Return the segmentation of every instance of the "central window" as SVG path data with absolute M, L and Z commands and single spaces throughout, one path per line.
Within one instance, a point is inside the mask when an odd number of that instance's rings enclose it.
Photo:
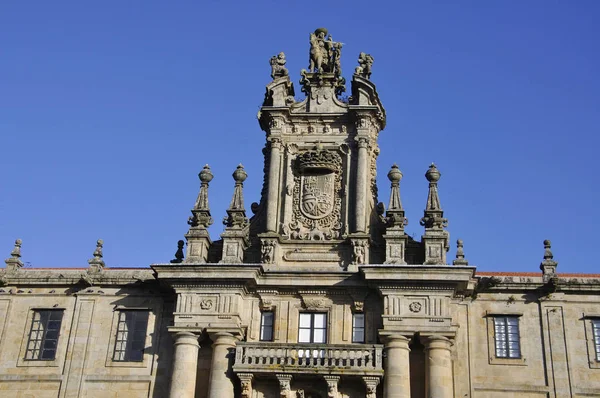
M 299 343 L 326 343 L 327 329 L 327 313 L 300 313 L 299 324 Z
M 519 328 L 518 318 L 513 316 L 495 316 L 494 321 L 495 349 L 497 358 L 520 358 L 521 356 Z

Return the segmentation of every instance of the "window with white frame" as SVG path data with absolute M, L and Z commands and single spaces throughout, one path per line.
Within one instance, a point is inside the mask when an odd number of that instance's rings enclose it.
M 260 341 L 272 341 L 273 339 L 274 312 L 270 311 L 265 311 L 261 313 L 260 336 Z
M 594 343 L 595 353 L 595 357 L 596 361 L 600 361 L 600 318 L 596 319 L 592 319 L 591 321 L 592 325 L 592 330 Z
M 53 309 L 42 309 L 38 310 L 34 310 L 25 355 L 25 360 L 40 361 L 51 361 L 55 359 L 63 316 L 63 310 Z
M 299 343 L 326 343 L 327 335 L 327 313 L 300 313 L 299 324 Z
M 364 313 L 353 313 L 352 332 L 352 342 L 357 343 L 365 343 L 365 317 Z
M 144 350 L 147 333 L 147 328 L 149 316 L 149 311 L 145 310 L 120 310 L 119 315 L 113 360 L 116 361 L 123 361 L 136 362 L 143 361 Z
M 519 318 L 515 316 L 494 316 L 494 330 L 495 352 L 495 356 L 498 358 L 521 358 L 521 354 L 519 328 Z

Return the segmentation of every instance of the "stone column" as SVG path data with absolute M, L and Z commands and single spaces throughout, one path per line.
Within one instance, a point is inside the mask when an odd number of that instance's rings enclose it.
M 409 339 L 400 335 L 391 335 L 386 337 L 386 342 L 385 347 L 387 355 L 385 364 L 384 383 L 384 398 L 411 398 L 410 387 L 409 358 L 410 349 L 409 348 Z M 436 396 L 433 398 L 441 398 Z
M 209 380 L 209 387 L 208 398 L 234 398 L 234 387 L 232 366 L 234 354 L 233 349 L 235 348 L 237 340 L 231 333 L 223 332 L 211 333 L 210 336 L 213 343 L 212 347 L 213 349 L 210 375 Z
M 279 203 L 279 196 L 278 192 L 280 168 L 280 153 L 281 143 L 279 139 L 272 138 L 271 145 L 269 169 L 268 186 L 267 212 L 266 223 L 266 228 L 268 232 L 277 232 L 277 210 Z
M 368 145 L 368 141 L 365 137 L 358 138 L 358 148 L 356 186 L 355 209 L 355 232 L 366 232 L 366 209 L 368 186 L 368 177 L 369 173 L 368 158 L 368 153 L 367 149 Z
M 426 341 L 425 351 L 426 363 L 426 397 L 431 398 L 453 398 L 453 375 L 451 353 L 452 342 L 448 338 L 438 335 L 432 335 Z
M 198 355 L 199 346 L 198 339 L 198 335 L 188 332 L 179 332 L 174 335 L 174 351 L 172 372 L 169 398 L 194 398 L 195 394 L 196 378 Z

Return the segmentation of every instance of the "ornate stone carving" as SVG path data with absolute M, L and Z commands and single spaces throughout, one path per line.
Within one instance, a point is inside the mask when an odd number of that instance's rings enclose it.
M 409 305 L 409 310 L 414 313 L 416 313 L 421 312 L 422 308 L 422 304 L 418 302 L 414 301 L 416 302 L 411 302 Z
M 355 69 L 355 75 L 363 77 L 367 79 L 370 79 L 372 67 L 374 59 L 371 55 L 361 52 L 359 55 L 358 61 L 359 65 Z
M 252 384 L 253 374 L 251 373 L 238 373 L 237 375 L 240 380 L 241 384 L 241 397 L 244 398 L 251 398 L 252 396 Z
M 285 68 L 286 62 L 286 58 L 284 53 L 280 52 L 278 55 L 271 57 L 270 61 L 271 69 L 271 78 L 276 79 L 276 78 L 288 76 L 288 71 L 286 67 Z
M 272 264 L 274 261 L 274 254 L 276 243 L 276 239 L 261 239 L 261 263 Z
M 339 376 L 333 376 L 325 375 L 327 376 L 323 376 L 327 384 L 328 388 L 328 398 L 339 398 L 338 385 L 340 378 Z
M 276 378 L 278 379 L 280 390 L 280 397 L 283 398 L 291 398 L 291 383 L 292 375 L 288 374 L 276 374 Z
M 341 198 L 341 158 L 337 153 L 323 149 L 319 146 L 314 150 L 305 152 L 298 157 L 295 163 L 296 173 L 294 179 L 293 202 L 293 209 L 292 220 L 288 226 L 290 239 L 319 240 L 339 239 L 341 227 L 340 220 Z
M 213 306 L 213 301 L 210 299 L 202 299 L 200 302 L 200 308 L 203 310 L 210 310 Z
M 362 378 L 366 388 L 366 398 L 376 398 L 377 387 L 380 381 L 381 380 L 377 377 L 369 376 L 363 376 Z
M 341 63 L 340 65 L 342 43 L 334 42 L 331 36 L 325 28 L 319 28 L 310 34 L 310 43 L 309 72 L 324 73 L 333 73 L 338 76 L 341 75 Z
M 353 254 L 353 264 L 366 264 L 366 254 L 368 247 L 368 243 L 364 240 L 352 240 Z

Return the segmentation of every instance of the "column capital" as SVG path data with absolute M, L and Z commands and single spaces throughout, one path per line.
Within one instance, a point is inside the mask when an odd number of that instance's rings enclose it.
M 239 338 L 233 334 L 228 332 L 222 331 L 218 331 L 216 332 L 209 332 L 209 336 L 213 343 L 213 347 L 217 345 L 222 345 L 235 346 L 239 340 Z
M 191 345 L 199 348 L 199 341 L 202 336 L 198 333 L 183 331 L 178 331 L 176 332 L 172 332 L 172 336 L 174 341 L 174 345 Z
M 425 350 L 438 349 L 444 349 L 450 351 L 454 344 L 452 340 L 444 336 L 440 335 L 433 335 L 429 336 L 428 335 L 425 339 Z
M 386 348 L 404 348 L 408 349 L 408 345 L 410 341 L 410 339 L 403 335 L 399 334 L 391 334 L 387 335 L 380 335 L 384 343 Z

